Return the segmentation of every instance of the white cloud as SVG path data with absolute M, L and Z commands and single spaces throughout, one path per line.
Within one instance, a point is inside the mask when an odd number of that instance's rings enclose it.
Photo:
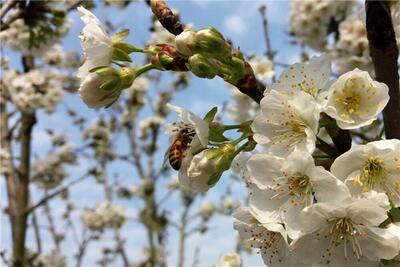
M 243 34 L 247 29 L 247 26 L 243 18 L 243 17 L 236 15 L 232 15 L 234 16 L 230 16 L 225 19 L 223 24 L 226 31 L 229 35 L 239 36 Z

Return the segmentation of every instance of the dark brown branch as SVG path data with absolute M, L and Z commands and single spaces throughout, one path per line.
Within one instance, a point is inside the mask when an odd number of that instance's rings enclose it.
M 270 41 L 268 25 L 268 21 L 266 13 L 267 9 L 267 6 L 263 5 L 259 8 L 259 9 L 262 19 L 263 30 L 264 38 L 266 45 L 267 50 L 266 53 L 267 57 L 273 64 L 274 66 L 274 57 L 275 53 L 272 49 L 271 43 Z M 273 75 L 272 80 L 274 83 L 276 80 L 276 79 L 275 75 Z
M 384 125 L 385 129 L 385 135 L 387 139 L 395 138 L 400 139 L 400 97 L 399 80 L 398 65 L 397 63 L 399 55 L 395 34 L 391 18 L 389 1 L 373 1 L 367 0 L 365 5 L 366 11 L 366 19 L 367 35 L 369 42 L 370 55 L 372 59 L 376 75 L 375 79 L 386 84 L 389 88 L 390 100 L 383 112 Z

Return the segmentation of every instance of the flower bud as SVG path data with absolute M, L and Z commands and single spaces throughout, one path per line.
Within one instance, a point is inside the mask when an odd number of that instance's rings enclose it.
M 202 54 L 209 55 L 213 57 L 223 59 L 231 55 L 231 48 L 226 42 L 222 34 L 218 32 L 215 28 L 211 27 L 205 29 L 199 30 L 196 34 L 195 38 L 196 44 L 196 48 L 197 52 Z
M 177 36 L 175 38 L 175 44 L 177 51 L 181 54 L 185 56 L 191 56 L 195 54 L 196 38 L 196 34 L 193 30 L 187 29 Z
M 209 176 L 208 185 L 212 185 L 216 183 L 219 179 L 223 172 L 229 168 L 232 161 L 232 156 L 235 151 L 235 145 L 231 143 L 221 144 L 218 148 L 212 148 L 206 149 L 195 155 L 192 160 L 189 167 L 188 172 L 189 176 L 193 177 L 198 176 Z
M 188 67 L 191 72 L 197 76 L 201 78 L 206 78 L 210 79 L 214 78 L 217 74 L 217 69 L 211 63 L 207 58 L 200 54 L 195 54 L 189 58 L 189 65 Z

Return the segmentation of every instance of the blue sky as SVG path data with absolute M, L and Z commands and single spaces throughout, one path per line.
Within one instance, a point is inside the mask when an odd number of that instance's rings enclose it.
M 289 44 L 290 37 L 286 33 L 289 2 L 281 1 L 168 1 L 169 5 L 180 12 L 182 21 L 186 23 L 192 22 L 197 30 L 203 27 L 213 26 L 218 29 L 237 46 L 244 52 L 254 52 L 261 57 L 265 49 L 262 33 L 261 20 L 258 9 L 263 3 L 267 5 L 271 39 L 273 48 L 278 51 L 277 61 L 289 63 L 296 61 L 299 49 Z M 204 236 L 194 235 L 187 243 L 187 267 L 191 262 L 196 247 L 200 247 L 200 266 L 211 266 L 219 261 L 219 257 L 224 253 L 234 250 L 237 233 L 232 229 L 233 221 L 232 217 L 216 216 L 210 223 L 211 231 Z M 66 119 L 64 111 L 65 106 L 72 108 L 85 115 L 89 120 L 93 120 L 99 116 L 99 112 L 88 109 L 76 94 L 72 95 L 67 93 L 63 103 L 53 115 L 47 115 L 39 111 L 39 121 L 34 130 L 33 145 L 34 153 L 38 155 L 45 153 L 49 143 L 44 129 L 56 126 L 58 131 L 68 133 L 73 141 L 79 139 L 79 134 Z M 151 13 L 149 8 L 144 2 L 130 4 L 123 12 L 113 7 L 104 8 L 101 4 L 93 12 L 102 21 L 110 20 L 117 29 L 128 28 L 132 31 L 127 40 L 139 46 L 144 45 L 149 38 L 149 28 L 151 24 Z M 205 114 L 211 107 L 217 106 L 221 107 L 222 103 L 229 100 L 229 91 L 221 79 L 205 80 L 193 77 L 189 88 L 177 94 L 172 101 L 176 105 L 181 106 L 201 115 Z M 73 188 L 71 197 L 76 203 L 78 207 L 91 206 L 102 199 L 103 191 L 100 186 L 93 186 L 94 181 L 89 179 Z M 129 220 L 122 230 L 127 240 L 128 256 L 132 260 L 140 256 L 140 248 L 147 243 L 142 229 L 135 220 Z M 78 35 L 83 26 L 76 11 L 70 14 L 72 21 L 70 33 L 63 39 L 63 45 L 66 50 L 74 50 L 81 51 Z M 108 242 L 112 242 L 111 235 L 106 235 L 105 241 L 89 245 L 90 252 L 85 256 L 84 266 L 93 266 L 101 247 Z M 206 194 L 206 199 L 217 202 L 223 193 L 227 185 L 231 182 L 226 174 L 220 183 Z M 177 233 L 170 229 L 168 237 L 170 244 L 168 252 L 168 261 L 171 266 L 175 266 L 177 257 Z M 10 248 L 10 238 L 8 218 L 2 215 L 1 222 L 1 247 Z M 244 266 L 261 266 L 261 257 L 254 253 L 250 256 L 244 255 Z M 72 252 L 76 251 L 72 242 L 65 242 L 62 251 L 68 255 L 68 266 L 73 266 L 74 262 Z M 113 166 L 112 172 L 118 171 L 120 177 L 132 177 L 132 170 L 123 165 Z M 179 198 L 175 197 L 165 203 L 175 216 L 179 215 Z M 18 55 L 5 48 L 5 54 L 11 58 L 12 67 L 20 68 Z M 79 166 L 68 169 L 71 175 L 70 179 L 77 178 L 82 172 L 81 167 L 90 162 L 81 162 Z M 124 201 L 129 216 L 135 217 L 138 205 Z M 52 205 L 55 214 L 62 214 L 65 205 L 57 199 Z M 236 195 L 242 196 L 246 194 L 244 184 L 237 184 L 233 189 Z M 4 179 L 0 179 L 1 207 L 4 208 L 5 194 Z M 28 244 L 34 246 L 32 230 L 28 234 Z M 51 248 L 51 242 L 48 238 L 45 247 L 45 251 Z M 165 150 L 168 145 L 165 141 L 162 145 L 161 151 Z M 123 148 L 125 144 L 123 140 L 116 145 Z M 41 197 L 37 191 L 33 191 L 33 197 Z M 125 181 L 129 184 L 138 182 L 134 179 Z M 57 222 L 57 228 L 62 229 L 62 222 Z M 176 120 L 177 116 L 171 116 L 170 120 Z M 143 118 L 148 114 L 144 109 Z M 278 75 L 281 69 L 277 69 Z M 160 157 L 159 161 L 164 160 Z

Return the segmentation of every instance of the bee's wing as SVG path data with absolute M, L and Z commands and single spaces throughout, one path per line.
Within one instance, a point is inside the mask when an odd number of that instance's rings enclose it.
M 162 168 L 166 168 L 164 167 L 169 166 L 169 153 L 171 146 L 169 147 L 168 148 L 164 154 L 164 158 L 162 166 Z

